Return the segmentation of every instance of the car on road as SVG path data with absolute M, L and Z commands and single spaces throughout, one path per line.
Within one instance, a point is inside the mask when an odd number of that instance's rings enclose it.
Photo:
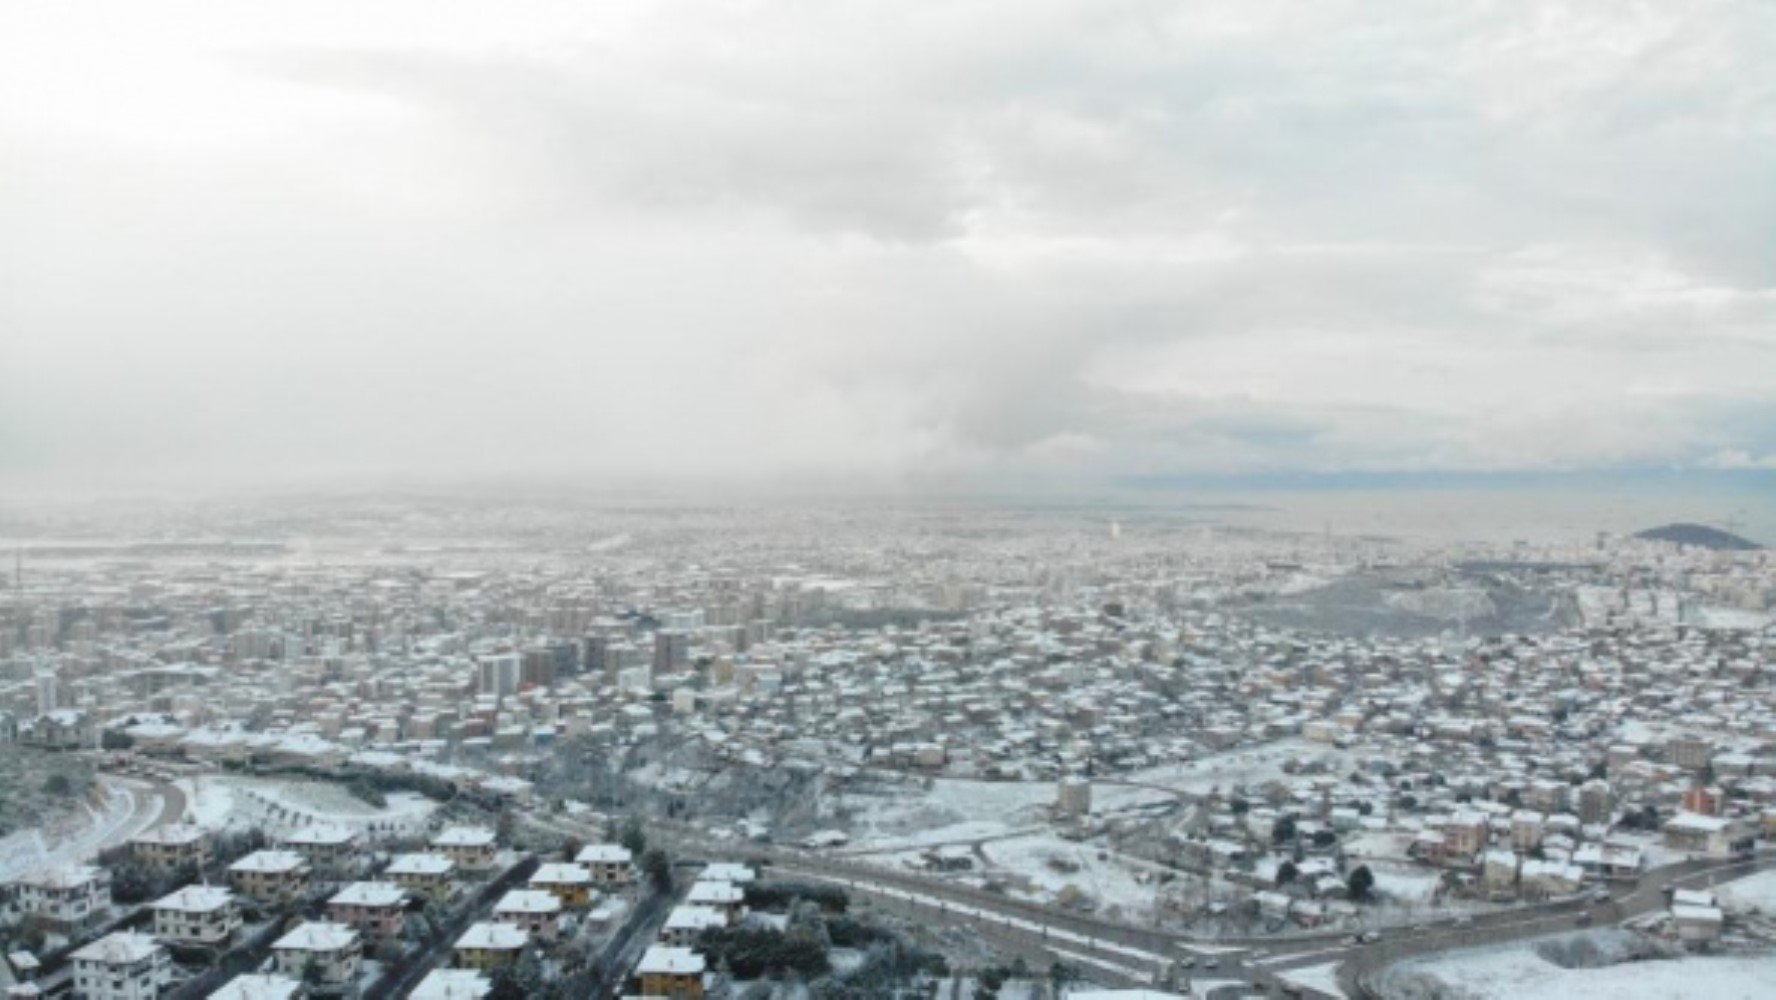
M 1593 913 L 1589 910 L 1581 912 L 1575 920 L 1576 926 L 1589 926 L 1593 921 Z
M 1216 958 L 1209 958 L 1203 963 L 1203 967 L 1208 970 L 1213 970 L 1219 968 L 1219 960 Z
M 1458 917 L 1453 921 L 1453 925 L 1457 927 L 1465 927 L 1471 925 L 1473 921 L 1472 917 L 1468 915 L 1463 915 Z
M 1382 935 L 1379 931 L 1370 930 L 1362 933 L 1357 936 L 1357 942 L 1361 944 L 1369 944 L 1374 943 L 1380 940 Z

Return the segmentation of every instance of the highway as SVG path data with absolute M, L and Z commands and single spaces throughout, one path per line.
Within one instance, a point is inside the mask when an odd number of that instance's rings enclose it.
M 1109 986 L 1153 985 L 1168 973 L 1240 980 L 1271 990 L 1283 985 L 1278 974 L 1304 967 L 1338 961 L 1340 982 L 1351 996 L 1362 995 L 1361 981 L 1388 964 L 1447 950 L 1507 943 L 1577 928 L 1578 914 L 1591 910 L 1595 927 L 1623 922 L 1667 906 L 1667 889 L 1705 886 L 1776 867 L 1776 853 L 1748 859 L 1708 859 L 1687 861 L 1646 871 L 1631 885 L 1612 885 L 1613 900 L 1602 903 L 1583 897 L 1526 905 L 1484 914 L 1455 915 L 1386 931 L 1376 944 L 1355 944 L 1348 930 L 1285 936 L 1210 939 L 1053 908 L 901 870 L 822 854 L 753 843 L 713 841 L 691 827 L 664 821 L 649 823 L 649 839 L 673 850 L 677 856 L 749 861 L 788 877 L 831 882 L 896 908 L 967 928 L 1016 954 L 1052 956 L 1088 968 Z M 559 820 L 541 825 L 597 837 L 597 831 Z M 1194 970 L 1179 969 L 1180 962 L 1192 962 Z

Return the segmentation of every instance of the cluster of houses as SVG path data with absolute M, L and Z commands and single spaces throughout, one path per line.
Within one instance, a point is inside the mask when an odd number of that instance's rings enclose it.
M 522 809 L 573 793 L 532 784 L 566 741 L 620 749 L 666 742 L 714 768 L 781 772 L 1059 782 L 1054 824 L 1071 836 L 1119 846 L 1122 821 L 1092 806 L 1091 781 L 1146 780 L 1152 770 L 1280 741 L 1339 755 L 1339 770 L 1223 784 L 1177 816 L 1157 860 L 1206 877 L 1246 874 L 1277 852 L 1276 823 L 1287 816 L 1305 853 L 1289 885 L 1252 885 L 1259 910 L 1300 923 L 1335 920 L 1352 908 L 1335 854 L 1365 835 L 1400 833 L 1408 846 L 1396 860 L 1452 873 L 1478 899 L 1556 898 L 1675 857 L 1731 855 L 1776 832 L 1776 632 L 1768 622 L 1776 565 L 1769 553 L 1707 554 L 1615 540 L 1595 546 L 1415 551 L 1364 540 L 1262 537 L 1156 524 L 1122 539 L 1024 518 L 983 514 L 967 533 L 894 518 L 892 535 L 825 515 L 817 545 L 804 519 L 751 526 L 674 518 L 675 535 L 644 532 L 595 565 L 499 558 L 440 561 L 406 553 L 322 564 L 261 559 L 45 565 L 0 608 L 0 738 L 38 749 L 174 759 L 198 768 L 257 766 L 411 778 Z M 461 879 L 489 871 L 499 851 L 489 831 L 450 829 L 372 873 L 357 870 L 369 839 L 409 833 L 425 816 L 383 814 L 359 822 L 267 821 L 279 843 L 228 865 L 222 885 L 190 884 L 152 903 L 153 931 L 91 944 L 92 981 L 140 983 L 175 974 L 156 947 L 221 947 L 241 933 L 241 903 L 273 908 L 309 896 L 318 871 L 357 874 L 326 900 L 327 918 L 289 930 L 277 970 L 344 984 L 359 975 L 366 945 L 400 935 L 406 899 L 448 897 Z M 1497 573 L 1575 597 L 1582 625 L 1536 634 L 1341 637 L 1293 630 L 1239 611 L 1312 584 L 1381 565 L 1438 581 L 1462 558 L 1499 559 Z M 511 959 L 633 878 L 633 860 L 605 845 L 541 867 L 455 942 L 456 986 Z M 7 911 L 70 930 L 92 927 L 111 911 L 106 871 L 76 864 L 28 874 L 7 886 Z M 696 964 L 682 953 L 734 894 L 708 875 L 663 930 L 658 975 Z M 209 836 L 197 827 L 164 826 L 131 845 L 138 862 L 165 872 L 204 865 Z M 819 848 L 844 841 L 839 817 L 811 816 L 794 829 L 752 831 Z M 1746 616 L 1729 628 L 1707 621 L 1710 602 Z M 965 869 L 968 857 L 937 851 L 931 867 Z M 1404 585 L 1396 600 L 1421 607 L 1424 594 Z M 700 816 L 693 823 L 739 825 L 737 816 Z
M 368 846 L 353 829 L 310 826 L 283 839 L 278 846 L 250 852 L 222 869 L 224 885 L 195 880 L 145 904 L 150 916 L 146 931 L 124 930 L 104 935 L 71 953 L 75 993 L 86 1000 L 135 1000 L 152 997 L 174 981 L 176 971 L 170 950 L 215 957 L 239 942 L 248 911 L 276 919 L 319 890 L 317 875 L 336 888 L 321 901 L 326 919 L 300 922 L 269 945 L 276 972 L 292 983 L 346 992 L 360 979 L 367 945 L 400 940 L 414 898 L 448 901 L 462 879 L 485 879 L 501 861 L 495 833 L 482 827 L 447 827 L 431 838 L 427 851 L 394 855 L 373 881 L 350 877 L 362 870 Z M 110 896 L 111 874 L 100 865 L 59 865 L 18 877 L 7 884 L 7 914 L 11 919 L 32 918 L 72 939 L 116 914 Z M 182 823 L 158 827 L 135 836 L 128 844 L 133 861 L 158 874 L 200 873 L 211 860 L 213 834 L 199 827 Z M 532 888 L 562 892 L 567 901 L 585 904 L 586 886 L 563 886 L 533 879 Z M 32 995 L 28 976 L 20 995 Z
M 635 867 L 629 850 L 616 844 L 595 844 L 581 848 L 572 861 L 543 862 L 529 878 L 526 887 L 510 889 L 495 902 L 488 919 L 472 924 L 457 940 L 452 948 L 457 967 L 487 971 L 516 962 L 528 946 L 556 941 L 562 932 L 564 919 L 580 919 L 599 926 L 609 920 L 610 911 L 599 906 L 601 899 L 623 893 L 636 883 Z
M 712 863 L 704 866 L 682 901 L 670 911 L 660 932 L 658 942 L 647 948 L 634 972 L 633 995 L 697 1000 L 704 996 L 710 974 L 709 964 L 695 946 L 703 932 L 735 926 L 746 913 L 745 886 L 756 880 L 756 872 L 746 865 L 734 863 Z

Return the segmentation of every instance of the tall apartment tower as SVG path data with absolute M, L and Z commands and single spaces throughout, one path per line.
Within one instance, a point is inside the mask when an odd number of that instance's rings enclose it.
M 477 674 L 477 689 L 479 693 L 503 696 L 516 693 L 520 682 L 521 672 L 521 659 L 516 653 L 503 653 L 476 658 Z
M 1609 783 L 1601 779 L 1593 779 L 1584 783 L 1580 788 L 1578 806 L 1579 818 L 1583 824 L 1589 825 L 1609 823 L 1613 815 L 1615 803 L 1613 791 Z
M 654 633 L 655 638 L 653 669 L 656 675 L 668 673 L 684 667 L 689 661 L 689 635 L 681 630 L 661 629 Z
M 45 715 L 55 711 L 59 706 L 59 689 L 58 678 L 52 669 L 39 669 L 35 675 L 37 705 L 38 715 Z

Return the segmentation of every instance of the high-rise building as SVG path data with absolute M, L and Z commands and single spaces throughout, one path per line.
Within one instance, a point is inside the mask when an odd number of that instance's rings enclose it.
M 504 653 L 476 657 L 478 693 L 504 696 L 517 692 L 521 677 L 520 657 L 515 653 Z
M 667 673 L 684 667 L 689 661 L 689 635 L 681 630 L 662 629 L 655 632 L 655 640 L 653 670 L 656 675 Z
M 521 685 L 536 687 L 549 688 L 555 685 L 559 671 L 557 656 L 551 648 L 544 647 L 527 649 L 523 652 L 520 680 Z
M 1078 777 L 1068 777 L 1057 784 L 1056 809 L 1059 814 L 1070 817 L 1082 817 L 1091 811 L 1091 784 L 1089 780 Z
M 38 715 L 46 715 L 55 711 L 59 706 L 59 689 L 58 678 L 53 670 L 41 669 L 35 673 Z
M 1608 824 L 1613 816 L 1615 802 L 1612 788 L 1608 782 L 1601 779 L 1593 779 L 1583 784 L 1580 789 L 1578 809 L 1581 822 L 1587 825 Z
M 1713 746 L 1707 739 L 1691 736 L 1678 736 L 1669 740 L 1667 744 L 1667 755 L 1672 764 L 1678 767 L 1698 770 L 1706 766 L 1713 752 Z

